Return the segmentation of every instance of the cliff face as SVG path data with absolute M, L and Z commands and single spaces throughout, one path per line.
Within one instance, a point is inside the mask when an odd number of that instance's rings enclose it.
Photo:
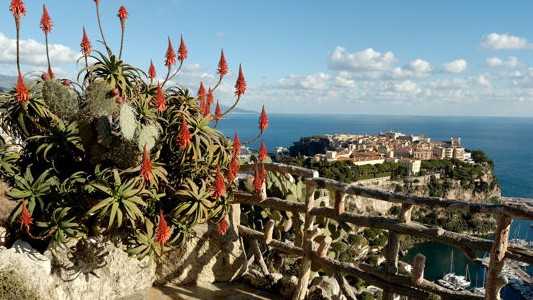
M 412 194 L 420 196 L 436 196 L 456 200 L 462 200 L 477 203 L 484 203 L 493 201 L 493 199 L 501 197 L 501 190 L 498 184 L 491 168 L 487 166 L 483 168 L 483 174 L 473 181 L 467 184 L 463 181 L 444 177 L 439 174 L 414 177 L 407 178 L 403 180 L 391 180 L 390 177 L 385 177 L 358 181 L 355 183 L 362 186 L 394 192 L 400 192 Z M 364 213 L 373 213 L 386 214 L 394 204 L 383 201 L 361 197 L 351 196 L 347 198 L 347 208 L 355 212 Z

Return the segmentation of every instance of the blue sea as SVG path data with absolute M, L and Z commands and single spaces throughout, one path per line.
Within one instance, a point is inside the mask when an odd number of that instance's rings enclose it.
M 397 131 L 409 134 L 423 134 L 435 140 L 448 140 L 452 137 L 460 136 L 465 149 L 482 149 L 495 162 L 495 173 L 499 181 L 504 196 L 533 198 L 533 118 L 483 117 L 403 116 L 369 115 L 316 115 L 272 114 L 270 118 L 270 126 L 263 137 L 270 150 L 278 146 L 289 146 L 301 137 L 315 135 L 341 133 L 375 134 L 386 131 Z M 426 276 L 431 279 L 437 279 L 449 271 L 449 260 L 444 258 L 449 257 L 452 249 L 447 246 L 431 243 L 418 246 L 407 255 L 406 260 L 420 252 L 427 256 L 429 264 L 426 270 Z M 218 127 L 227 135 L 232 137 L 236 130 L 243 141 L 252 140 L 257 134 L 258 128 L 257 114 L 236 114 L 221 122 Z M 467 262 L 472 276 L 471 280 L 475 286 L 481 286 L 484 270 L 477 265 L 467 261 L 467 258 L 458 250 L 454 250 L 454 268 L 457 274 L 463 274 Z M 533 240 L 533 222 L 514 219 L 510 237 Z M 504 299 L 521 299 L 513 290 L 506 288 L 504 292 Z

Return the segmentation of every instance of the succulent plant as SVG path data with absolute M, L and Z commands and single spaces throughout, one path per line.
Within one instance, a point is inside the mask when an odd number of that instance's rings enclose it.
M 79 102 L 77 93 L 71 88 L 66 86 L 61 82 L 57 80 L 47 80 L 42 83 L 42 96 L 49 110 L 61 119 L 70 121 L 75 119 L 78 117 L 79 109 Z

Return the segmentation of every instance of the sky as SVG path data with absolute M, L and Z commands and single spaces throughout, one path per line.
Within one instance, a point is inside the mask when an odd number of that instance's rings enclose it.
M 436 1 L 419 0 L 401 1 L 352 1 L 273 0 L 267 1 L 235 0 L 230 1 L 212 0 L 197 1 L 189 0 L 100 0 L 106 38 L 117 52 L 120 31 L 117 12 L 120 5 L 125 5 L 129 12 L 126 32 L 125 61 L 146 70 L 152 59 L 161 75 L 164 70 L 163 62 L 168 36 L 176 46 L 182 33 L 189 50 L 189 57 L 176 84 L 196 90 L 200 81 L 213 85 L 220 50 L 224 49 L 232 72 L 216 95 L 224 105 L 232 102 L 232 93 L 238 65 L 242 63 L 248 84 L 247 94 L 242 100 L 240 108 L 259 110 L 263 103 L 270 112 L 291 113 L 445 115 L 533 116 L 533 1 L 502 1 L 458 0 Z M 77 63 L 82 27 L 85 26 L 94 45 L 98 37 L 93 0 L 26 0 L 28 11 L 22 22 L 22 57 L 24 73 L 35 74 L 45 69 L 44 38 L 38 26 L 43 4 L 47 5 L 55 24 L 50 39 L 53 68 L 62 76 L 74 78 L 81 67 Z M 15 75 L 14 52 L 15 26 L 6 1 L 0 12 L 0 75 Z

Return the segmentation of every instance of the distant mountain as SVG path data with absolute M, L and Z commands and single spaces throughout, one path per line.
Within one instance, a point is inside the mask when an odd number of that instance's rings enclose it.
M 243 109 L 238 107 L 232 111 L 232 113 L 243 114 L 260 114 L 256 111 Z M 222 111 L 226 111 L 228 108 L 227 106 L 221 105 Z
M 0 76 L 0 91 L 9 89 L 14 86 L 16 82 L 16 78 L 15 76 L 1 75 Z

